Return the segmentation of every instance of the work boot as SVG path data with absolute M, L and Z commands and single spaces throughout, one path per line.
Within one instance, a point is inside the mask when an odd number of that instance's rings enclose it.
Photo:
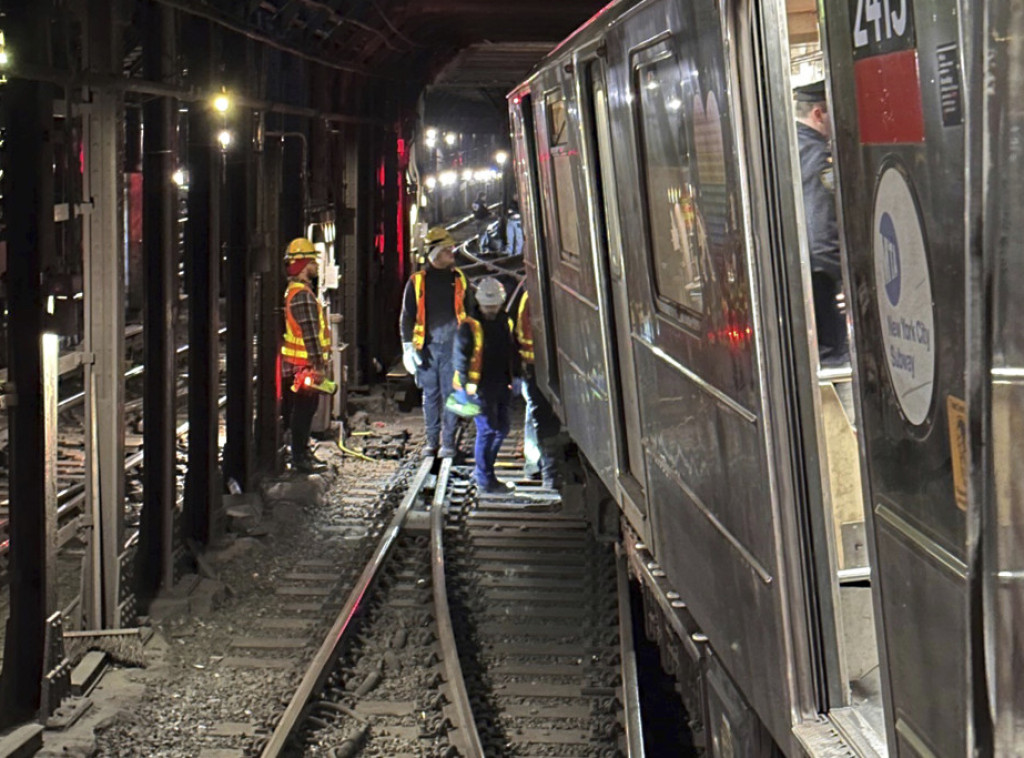
M 510 482 L 505 482 L 495 479 L 494 481 L 487 483 L 484 487 L 480 488 L 482 492 L 489 494 L 504 495 L 508 495 L 513 494 L 516 490 L 515 484 Z
M 457 449 L 453 447 L 446 446 L 442 446 L 439 452 L 439 456 L 442 458 L 454 458 L 457 454 Z
M 436 445 L 425 444 L 422 450 L 422 457 L 425 458 L 434 457 L 437 453 L 437 449 Z
M 320 473 L 328 469 L 325 465 L 314 459 L 309 457 L 302 457 L 295 460 L 292 465 L 293 470 L 303 474 L 311 474 Z

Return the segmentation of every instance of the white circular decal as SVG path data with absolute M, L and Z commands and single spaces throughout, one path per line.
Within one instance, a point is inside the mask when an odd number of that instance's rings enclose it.
M 902 171 L 889 165 L 878 180 L 873 213 L 873 244 L 876 293 L 886 358 L 893 387 L 904 415 L 912 424 L 919 425 L 925 421 L 933 399 L 935 360 L 933 303 L 928 264 L 920 217 L 911 189 Z

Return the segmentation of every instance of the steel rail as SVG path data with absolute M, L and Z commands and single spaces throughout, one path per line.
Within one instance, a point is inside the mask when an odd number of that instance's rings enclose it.
M 423 460 L 390 524 L 384 533 L 373 555 L 363 570 L 337 618 L 311 663 L 270 738 L 261 753 L 262 758 L 275 758 L 283 752 L 311 698 L 320 690 L 343 651 L 343 645 L 347 640 L 353 619 L 378 576 L 380 569 L 384 566 L 402 528 L 407 515 L 423 488 L 433 468 L 434 458 L 428 457 Z
M 638 672 L 633 631 L 631 607 L 631 596 L 628 575 L 627 559 L 617 546 L 616 560 L 619 621 L 620 654 L 622 677 L 622 701 L 627 753 L 627 758 L 645 758 L 644 740 L 639 692 Z
M 449 741 L 456 743 L 460 755 L 470 758 L 484 758 L 484 751 L 476 725 L 458 654 L 448 599 L 446 584 L 443 532 L 445 499 L 452 459 L 444 458 L 438 476 L 431 508 L 431 543 L 433 592 L 438 638 L 446 677 L 447 695 L 455 710 L 458 722 L 454 735 L 449 734 Z

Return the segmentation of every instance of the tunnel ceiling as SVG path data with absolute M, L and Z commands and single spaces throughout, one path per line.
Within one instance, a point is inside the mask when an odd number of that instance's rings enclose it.
M 479 121 L 493 120 L 504 108 L 503 97 L 551 47 L 597 12 L 608 0 L 206 0 L 158 0 L 186 12 L 199 12 L 216 21 L 227 22 L 350 72 L 354 79 L 379 80 L 381 86 L 395 86 L 418 94 L 426 88 L 425 117 L 440 123 L 458 121 L 468 131 Z

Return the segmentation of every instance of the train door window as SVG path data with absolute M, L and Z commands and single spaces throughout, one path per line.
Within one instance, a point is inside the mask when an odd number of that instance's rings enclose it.
M 569 121 L 567 117 L 565 98 L 558 92 L 551 92 L 546 95 L 546 106 L 549 147 L 553 182 L 561 260 L 574 267 L 579 267 L 580 246 L 577 225 L 577 212 L 568 131 Z
M 796 204 L 803 209 L 807 243 L 801 263 L 802 276 L 793 282 L 794 300 L 803 302 L 806 323 L 816 325 L 808 349 L 811 365 L 804 370 L 816 379 L 818 407 L 818 452 L 827 537 L 831 542 L 830 587 L 837 598 L 839 669 L 846 699 L 881 740 L 885 734 L 878 653 L 871 591 L 871 570 L 867 549 L 859 451 L 852 398 L 852 370 L 845 353 L 846 322 L 841 278 L 829 280 L 821 273 L 823 251 L 839 257 L 832 158 L 828 138 L 818 127 L 821 113 L 830 118 L 828 103 L 791 102 L 802 181 L 795 183 Z M 819 37 L 817 4 L 810 0 L 787 0 L 791 83 L 796 88 L 824 80 L 826 71 Z
M 634 55 L 633 81 L 640 138 L 640 151 L 648 212 L 649 247 L 659 309 L 697 327 L 705 309 L 701 259 L 706 246 L 695 208 L 695 177 L 691 162 L 691 140 L 688 130 L 689 93 L 685 84 L 690 78 L 666 45 L 662 44 Z
M 536 217 L 529 220 L 533 232 L 531 238 L 536 247 L 534 259 L 536 263 L 538 281 L 543 311 L 548 316 L 543 319 L 544 339 L 544 358 L 546 362 L 548 387 L 557 398 L 560 394 L 560 389 L 554 325 L 548 258 L 545 247 L 544 228 L 549 225 L 544 223 L 546 208 L 541 199 L 539 183 L 540 177 L 537 146 L 538 142 L 533 106 L 532 94 L 527 93 L 522 96 L 519 105 L 519 113 L 522 121 L 523 137 L 529 162 L 528 169 L 533 178 L 530 182 L 530 205 L 534 210 Z

